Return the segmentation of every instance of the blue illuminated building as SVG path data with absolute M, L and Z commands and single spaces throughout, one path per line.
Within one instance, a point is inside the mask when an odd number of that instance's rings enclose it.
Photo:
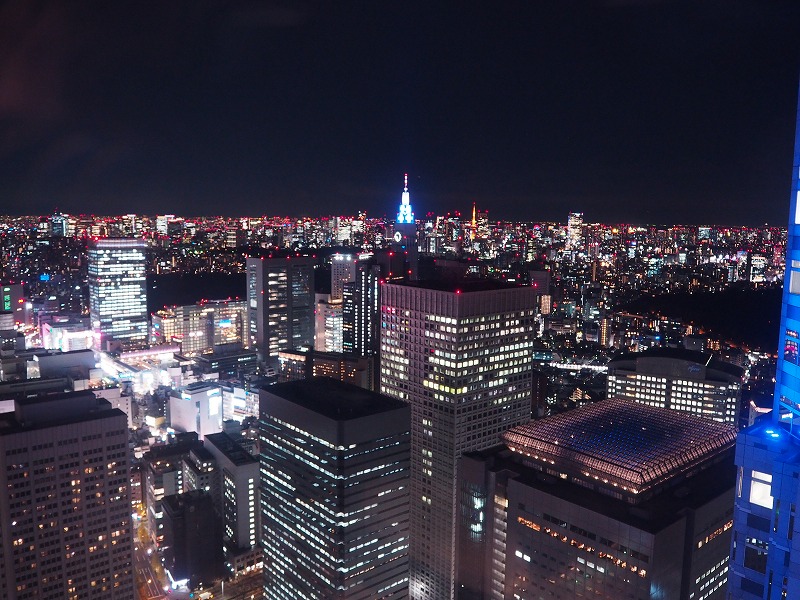
M 738 468 L 728 597 L 732 599 L 771 599 L 800 598 L 800 532 L 796 518 L 800 488 L 800 434 L 793 423 L 800 418 L 800 360 L 798 351 L 800 324 L 800 213 L 798 171 L 800 167 L 800 126 L 796 138 L 789 222 L 787 236 L 787 253 L 779 338 L 779 350 L 773 408 L 770 416 L 765 416 L 752 427 L 741 432 L 737 438 L 736 461 Z
M 418 279 L 418 251 L 417 228 L 408 188 L 408 174 L 404 178 L 404 188 L 401 197 L 401 202 L 398 208 L 392 241 L 393 251 L 406 254 L 407 274 L 410 279 L 414 280 Z

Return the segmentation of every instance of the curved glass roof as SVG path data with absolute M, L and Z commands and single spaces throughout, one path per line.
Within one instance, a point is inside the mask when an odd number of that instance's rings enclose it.
M 636 494 L 710 459 L 731 446 L 737 437 L 734 427 L 667 409 L 652 407 L 627 400 L 609 399 L 516 427 L 503 434 L 503 439 L 511 451 L 530 457 L 547 468 L 585 479 L 596 480 Z

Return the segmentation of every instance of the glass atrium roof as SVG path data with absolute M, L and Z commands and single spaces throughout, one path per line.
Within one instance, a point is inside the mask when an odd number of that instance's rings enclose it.
M 737 431 L 731 426 L 672 410 L 652 407 L 627 400 L 609 399 L 513 428 L 503 435 L 503 440 L 512 451 L 529 457 L 548 470 L 606 484 L 637 495 L 675 475 L 688 471 L 713 458 L 734 444 Z

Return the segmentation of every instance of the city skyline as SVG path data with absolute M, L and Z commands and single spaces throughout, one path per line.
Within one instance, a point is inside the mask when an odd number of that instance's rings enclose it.
M 0 213 L 78 213 L 310 214 L 323 203 L 335 214 L 391 215 L 402 173 L 407 172 L 417 214 L 469 209 L 475 201 L 496 219 L 560 221 L 568 211 L 584 212 L 587 222 L 785 224 L 783 193 L 791 175 L 782 158 L 790 151 L 799 64 L 794 32 L 800 22 L 800 7 L 791 2 L 692 2 L 597 0 L 564 4 L 487 7 L 408 4 L 356 10 L 319 4 L 176 4 L 129 11 L 126 7 L 11 3 L 0 9 L 0 74 L 0 174 L 6 183 L 0 197 Z

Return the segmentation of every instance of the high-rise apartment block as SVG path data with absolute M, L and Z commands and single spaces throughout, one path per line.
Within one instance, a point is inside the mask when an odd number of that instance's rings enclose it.
M 148 340 L 148 321 L 146 275 L 146 243 L 139 239 L 117 239 L 107 238 L 90 242 L 88 254 L 89 303 L 91 324 L 94 332 L 96 347 L 104 349 L 118 346 L 122 349 L 136 349 L 146 347 Z
M 711 354 L 681 349 L 657 347 L 640 353 L 622 353 L 608 363 L 607 397 L 631 400 L 652 406 L 661 407 L 697 415 L 733 425 L 738 424 L 741 400 L 741 389 L 744 377 L 744 369 L 715 357 Z
M 283 258 L 248 258 L 246 262 L 248 323 L 251 346 L 256 346 L 265 361 L 275 364 L 279 351 L 300 349 L 313 347 L 314 337 L 314 273 L 315 258 L 290 256 Z
M 210 585 L 223 574 L 223 553 L 221 524 L 210 493 L 200 490 L 194 490 L 184 493 L 165 497 L 162 502 L 163 514 L 164 547 L 163 551 L 164 567 L 169 573 L 169 578 L 173 581 L 186 582 L 192 590 L 201 584 Z
M 163 520 L 162 501 L 164 497 L 181 493 L 189 489 L 196 489 L 195 485 L 199 478 L 192 475 L 190 486 L 184 485 L 185 463 L 193 450 L 197 449 L 202 464 L 205 452 L 195 433 L 179 434 L 177 442 L 152 447 L 143 457 L 143 469 L 142 482 L 144 489 L 143 494 L 147 515 L 147 522 L 148 532 L 153 542 L 160 546 L 163 542 Z
M 106 600 L 128 600 L 134 596 L 133 550 L 127 420 L 126 414 L 86 391 L 16 400 L 14 412 L 0 415 L 0 476 L 4 492 L 0 496 L 0 597 L 9 600 L 54 600 L 94 598 Z
M 733 455 L 735 427 L 692 416 L 622 400 L 606 400 L 514 428 L 503 435 L 504 446 L 463 456 L 459 469 L 458 596 L 461 600 L 523 600 L 591 598 L 622 599 L 721 600 L 726 594 L 735 474 Z
M 800 598 L 800 522 L 797 518 L 797 508 L 800 503 L 800 441 L 796 427 L 800 420 L 800 296 L 800 117 L 796 133 L 786 252 L 786 268 L 784 280 L 775 389 L 771 417 L 764 416 L 753 426 L 742 431 L 737 439 L 736 462 L 740 472 L 737 485 L 728 598 L 741 600 Z
M 403 402 L 326 378 L 317 378 L 272 386 L 261 390 L 260 443 L 262 546 L 264 550 L 264 598 L 287 600 L 317 599 L 342 600 L 369 600 L 407 597 L 408 575 L 409 407 Z
M 455 593 L 455 541 L 457 509 L 456 473 L 458 460 L 464 452 L 484 449 L 499 443 L 501 433 L 513 426 L 529 421 L 531 416 L 532 350 L 535 326 L 535 290 L 530 287 L 511 287 L 488 279 L 383 285 L 381 312 L 381 363 L 380 392 L 411 404 L 412 419 L 410 591 L 411 598 L 450 599 Z

